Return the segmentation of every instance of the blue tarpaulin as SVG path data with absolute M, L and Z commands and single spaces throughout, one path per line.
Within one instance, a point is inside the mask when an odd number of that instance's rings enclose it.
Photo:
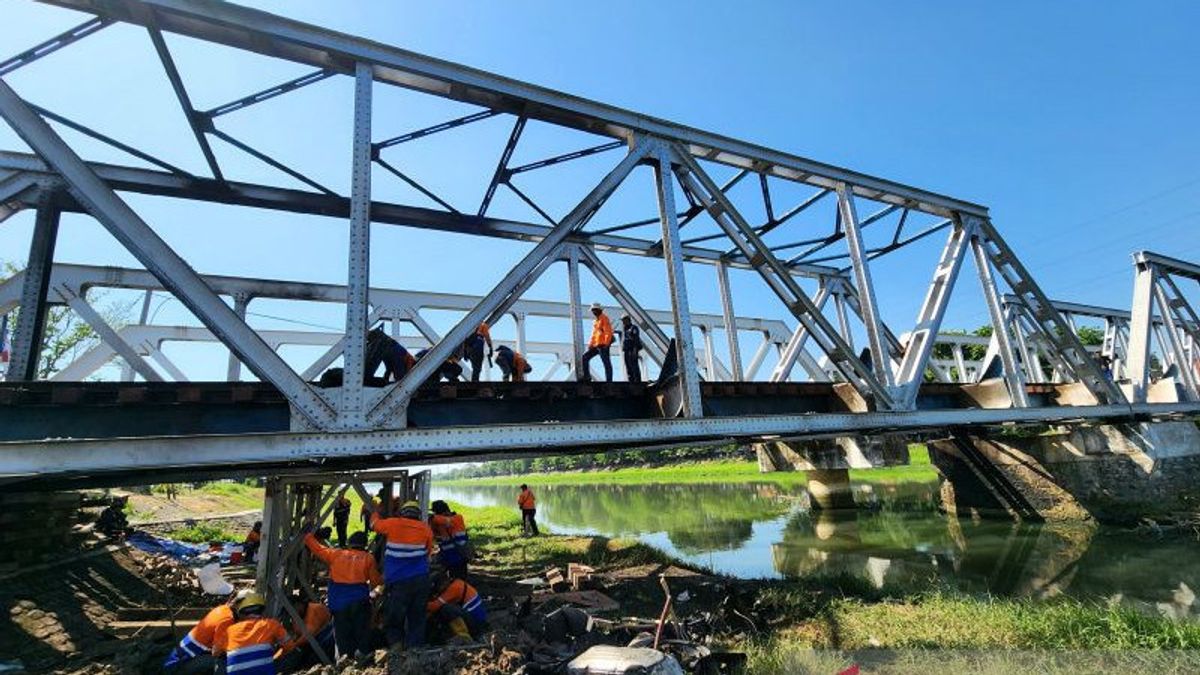
M 205 545 L 190 544 L 169 539 L 157 537 L 141 531 L 136 531 L 125 538 L 127 543 L 142 551 L 157 554 L 165 554 L 177 559 L 186 561 L 200 554 L 208 552 L 209 547 Z

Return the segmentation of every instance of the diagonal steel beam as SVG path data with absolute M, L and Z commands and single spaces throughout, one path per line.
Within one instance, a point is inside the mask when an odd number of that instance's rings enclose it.
M 601 284 L 621 305 L 640 326 L 649 339 L 649 345 L 655 352 L 654 357 L 661 363 L 668 350 L 670 340 L 653 318 L 620 281 L 618 277 L 604 264 L 596 253 L 585 245 L 577 245 L 582 261 L 591 271 L 593 275 Z
M 560 244 L 577 231 L 600 205 L 644 158 L 651 147 L 646 140 L 640 139 L 631 150 L 572 211 L 541 240 L 449 333 L 396 385 L 392 387 L 368 415 L 368 421 L 374 426 L 394 426 L 401 421 L 396 414 L 406 409 L 410 397 L 419 387 L 480 324 L 506 302 L 515 301 L 514 293 L 530 273 L 539 267 L 543 269 Z
M 893 375 L 890 361 L 884 342 L 882 320 L 879 315 L 873 282 L 866 256 L 853 196 L 844 184 L 837 188 L 839 209 L 853 269 L 853 275 L 858 294 L 861 316 L 866 329 L 874 372 L 880 379 L 883 386 L 889 389 L 893 386 Z
M 515 121 L 492 178 L 486 190 L 477 213 L 480 217 L 485 215 L 499 185 L 507 181 L 507 166 L 518 143 L 526 123 L 525 115 L 519 115 Z
M 31 103 L 32 108 L 44 117 L 48 118 L 73 130 L 131 155 L 146 162 L 167 170 L 181 177 L 194 178 L 192 174 L 163 160 L 72 120 L 64 116 Z
M 224 179 L 215 155 L 205 134 L 204 125 L 208 123 L 208 119 L 194 108 L 175 63 L 160 31 L 155 24 L 154 11 L 151 11 L 151 24 L 147 28 L 155 49 L 184 114 L 214 178 L 220 182 Z
M 16 55 L 0 63 L 0 76 L 4 76 L 41 58 L 73 43 L 97 31 L 111 23 L 110 19 L 103 17 L 92 17 L 83 23 Z
M 798 321 L 806 326 L 821 349 L 842 375 L 865 397 L 873 398 L 879 408 L 890 409 L 893 403 L 891 395 L 856 356 L 791 275 L 783 263 L 776 258 L 691 155 L 681 150 L 675 150 L 681 164 L 677 173 L 683 186 L 701 200 L 715 220 L 725 231 Z
M 335 192 L 307 176 L 275 159 L 265 153 L 250 146 L 244 142 L 214 127 L 210 130 L 212 134 L 238 149 L 303 183 L 312 187 L 330 196 L 338 196 Z
M 179 255 L 168 245 L 121 199 L 83 161 L 6 83 L 0 80 L 0 113 L 23 140 L 63 177 L 77 200 L 167 288 L 186 306 L 261 379 L 272 383 L 285 395 L 300 415 L 319 428 L 326 428 L 334 422 L 333 412 L 322 398 L 314 391 L 244 322 L 216 295 Z
M 138 354 L 136 350 L 123 339 L 93 307 L 65 284 L 54 289 L 60 300 L 65 303 L 90 326 L 103 342 L 111 347 L 139 374 L 149 382 L 163 382 L 161 375 Z
M 967 256 L 968 245 L 975 226 L 974 216 L 964 216 L 962 223 L 956 223 L 945 245 L 917 318 L 917 323 L 909 335 L 900 364 L 897 370 L 896 385 L 899 390 L 898 398 L 902 409 L 913 409 L 943 319 L 964 260 Z M 959 350 L 955 348 L 956 358 L 961 361 Z M 966 377 L 959 363 L 960 377 Z
M 220 105 L 199 113 L 209 120 L 216 117 L 240 110 L 326 79 L 336 74 L 332 69 L 320 69 L 316 71 L 246 96 L 228 103 Z

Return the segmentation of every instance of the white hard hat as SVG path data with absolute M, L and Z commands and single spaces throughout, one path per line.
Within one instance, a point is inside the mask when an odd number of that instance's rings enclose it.
M 590 307 L 591 310 L 601 310 L 603 309 L 602 305 L 598 302 L 593 302 Z

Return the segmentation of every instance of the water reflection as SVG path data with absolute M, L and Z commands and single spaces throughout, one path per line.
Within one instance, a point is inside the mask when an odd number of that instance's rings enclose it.
M 952 587 L 967 592 L 1043 599 L 1063 594 L 1083 599 L 1120 602 L 1180 619 L 1200 615 L 1192 589 L 1200 587 L 1200 543 L 1187 537 L 1153 538 L 1123 530 L 1088 525 L 1020 524 L 1003 521 L 947 518 L 937 510 L 937 483 L 855 486 L 856 511 L 812 512 L 803 487 L 763 484 L 689 484 L 544 486 L 539 489 L 539 517 L 558 531 L 635 537 L 682 559 L 725 573 L 749 578 L 841 574 L 856 576 L 879 588 L 888 583 L 910 588 Z M 490 487 L 454 488 L 435 487 L 435 497 L 476 505 L 513 505 L 515 489 Z

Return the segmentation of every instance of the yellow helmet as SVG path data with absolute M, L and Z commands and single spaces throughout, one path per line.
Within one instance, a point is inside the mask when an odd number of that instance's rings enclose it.
M 403 503 L 400 509 L 400 515 L 415 518 L 419 517 L 420 513 L 420 507 L 417 501 L 410 500 Z
M 256 592 L 250 592 L 236 601 L 235 606 L 235 612 L 239 615 L 255 610 L 260 612 L 265 609 L 266 601 L 264 596 Z

